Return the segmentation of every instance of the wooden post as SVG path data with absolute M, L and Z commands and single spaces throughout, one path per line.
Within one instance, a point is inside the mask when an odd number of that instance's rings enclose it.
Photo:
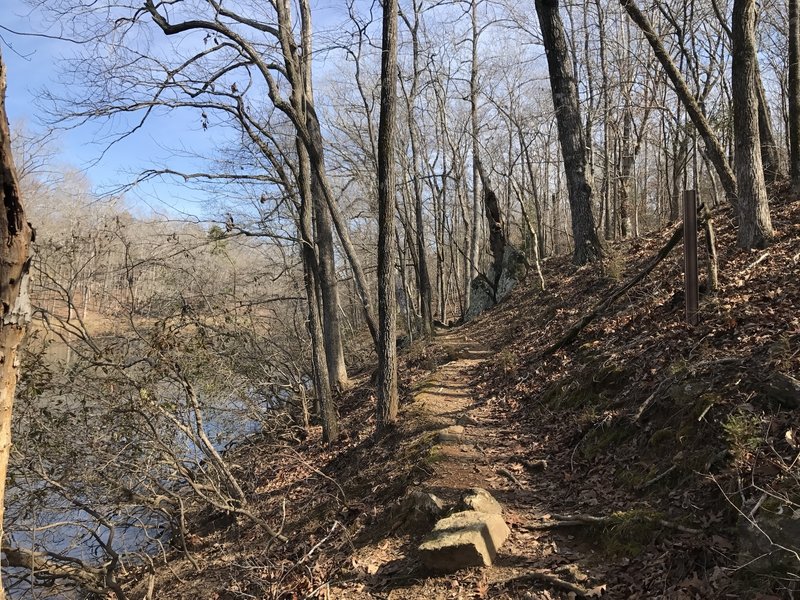
M 697 225 L 697 203 L 696 190 L 685 190 L 683 194 L 684 206 L 684 243 L 685 273 L 686 322 L 692 325 L 697 325 L 697 318 L 699 298 L 698 281 Z

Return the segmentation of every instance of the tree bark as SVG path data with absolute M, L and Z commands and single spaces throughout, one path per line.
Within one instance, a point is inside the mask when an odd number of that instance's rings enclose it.
M 788 0 L 789 16 L 789 28 L 788 33 L 789 55 L 788 59 L 789 65 L 788 85 L 789 115 L 790 167 L 791 188 L 793 196 L 800 196 L 800 0 Z
M 605 20 L 602 7 L 601 0 L 596 0 L 598 24 L 598 48 L 601 70 L 603 105 L 603 182 L 602 189 L 603 223 L 604 239 L 611 240 L 615 236 L 612 227 L 611 193 L 610 144 L 610 121 L 611 117 L 609 79 L 606 59 L 605 38 Z M 591 137 L 589 143 L 591 147 Z
M 619 205 L 620 234 L 623 239 L 629 238 L 631 231 L 630 205 L 632 194 L 635 159 L 635 151 L 633 146 L 632 135 L 633 115 L 628 101 L 626 101 L 623 118 L 623 131 L 621 143 L 620 170 Z
M 307 146 L 312 171 L 319 177 L 325 202 L 331 215 L 336 231 L 353 272 L 367 325 L 376 347 L 378 342 L 377 326 L 365 275 L 359 257 L 350 237 L 348 227 L 343 218 L 327 178 L 326 168 L 324 163 L 323 140 L 318 119 L 312 105 L 308 104 L 306 108 L 308 112 L 308 121 L 307 130 L 311 141 Z
M 736 175 L 738 186 L 738 245 L 746 249 L 766 247 L 773 236 L 761 157 L 758 121 L 758 100 L 756 81 L 757 61 L 755 37 L 756 9 L 755 0 L 734 0 L 732 19 L 732 77 Z
M 324 198 L 324 191 L 320 175 L 312 172 L 307 174 L 311 176 L 311 195 L 309 199 L 313 204 L 315 239 L 318 251 L 318 265 L 317 278 L 321 294 L 321 312 L 329 382 L 332 389 L 346 389 L 349 384 L 344 356 L 339 315 L 339 299 L 335 260 L 333 236 L 330 217 Z M 311 8 L 308 0 L 303 0 L 299 3 L 301 31 L 300 36 L 301 52 L 297 59 L 302 79 L 302 95 L 296 94 L 296 110 L 302 113 L 306 105 L 314 102 L 312 67 L 312 27 Z
M 5 106 L 6 84 L 6 68 L 0 51 L 0 190 L 5 208 L 0 214 L 0 305 L 2 309 L 2 320 L 0 324 L 0 538 L 3 537 L 3 510 L 8 461 L 11 447 L 11 432 L 13 403 L 19 372 L 18 348 L 24 336 L 32 314 L 28 292 L 31 245 L 34 235 L 33 229 L 27 221 L 23 206 L 17 173 L 11 151 L 10 129 Z M 0 600 L 6 597 L 0 583 Z
M 381 93 L 378 144 L 378 218 L 379 222 L 378 259 L 378 381 L 377 426 L 380 431 L 396 422 L 398 407 L 396 344 L 395 250 L 394 245 L 395 217 L 395 175 L 393 159 L 396 103 L 397 57 L 397 27 L 398 5 L 397 0 L 385 0 L 383 7 L 382 56 L 381 63 Z
M 703 139 L 709 158 L 716 170 L 729 201 L 732 205 L 736 205 L 737 194 L 736 189 L 736 179 L 725 156 L 724 150 L 707 121 L 700 106 L 689 89 L 683 77 L 667 52 L 649 20 L 639 9 L 634 0 L 620 0 L 621 4 L 634 22 L 644 34 L 661 64 L 671 81 L 679 99 L 685 107 L 693 123 Z
M 536 0 L 536 8 L 540 24 L 549 69 L 551 88 L 567 182 L 574 243 L 573 261 L 579 266 L 594 261 L 602 256 L 602 247 L 596 233 L 594 217 L 591 210 L 592 188 L 587 172 L 586 149 L 579 111 L 577 86 L 573 73 L 572 59 L 567 44 L 562 20 L 559 14 L 559 0 Z

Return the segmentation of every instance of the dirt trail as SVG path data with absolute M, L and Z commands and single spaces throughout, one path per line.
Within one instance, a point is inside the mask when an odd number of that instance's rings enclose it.
M 425 483 L 424 487 L 447 501 L 455 501 L 463 490 L 473 487 L 486 487 L 489 474 L 483 450 L 488 433 L 472 414 L 480 405 L 475 399 L 470 386 L 470 372 L 492 353 L 456 329 L 442 335 L 436 340 L 452 360 L 439 367 L 428 379 L 417 385 L 417 391 L 408 412 L 426 419 L 443 429 L 454 426 L 463 427 L 464 432 L 459 439 L 438 442 L 432 451 L 433 474 Z
M 492 568 L 465 570 L 444 577 L 428 573 L 416 562 L 415 549 L 420 536 L 390 536 L 359 549 L 353 560 L 373 576 L 370 584 L 332 594 L 337 598 L 382 598 L 396 600 L 467 598 L 505 598 L 552 599 L 573 597 L 565 591 L 532 578 L 530 573 L 544 571 L 583 587 L 597 580 L 587 574 L 589 569 L 584 558 L 591 555 L 591 546 L 559 531 L 528 531 L 522 525 L 546 517 L 546 500 L 560 488 L 540 472 L 541 466 L 522 459 L 523 450 L 513 425 L 491 416 L 490 402 L 479 400 L 471 385 L 475 369 L 495 352 L 484 347 L 460 328 L 438 334 L 435 343 L 450 360 L 415 385 L 413 400 L 405 406 L 401 418 L 425 421 L 427 430 L 436 432 L 456 425 L 464 428 L 460 435 L 446 439 L 435 438 L 426 463 L 427 477 L 418 485 L 421 490 L 434 493 L 447 503 L 454 503 L 468 488 L 481 487 L 493 494 L 504 507 L 504 516 L 513 533 L 501 549 Z

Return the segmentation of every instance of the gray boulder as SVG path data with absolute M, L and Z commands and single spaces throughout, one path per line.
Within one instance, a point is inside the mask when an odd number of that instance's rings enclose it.
M 428 530 L 443 516 L 445 509 L 443 501 L 434 494 L 417 490 L 411 490 L 400 502 L 394 511 L 393 517 L 395 524 L 395 529 L 411 532 L 420 532 Z

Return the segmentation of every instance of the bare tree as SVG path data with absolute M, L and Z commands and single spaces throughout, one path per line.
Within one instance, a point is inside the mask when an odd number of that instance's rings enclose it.
M 727 159 L 723 148 L 708 122 L 701 107 L 689 89 L 684 78 L 670 56 L 646 15 L 639 9 L 634 0 L 619 0 L 633 21 L 641 30 L 650 44 L 656 56 L 673 84 L 676 94 L 688 113 L 704 142 L 708 156 L 715 168 L 729 201 L 734 205 L 737 197 L 736 190 L 736 180 Z

